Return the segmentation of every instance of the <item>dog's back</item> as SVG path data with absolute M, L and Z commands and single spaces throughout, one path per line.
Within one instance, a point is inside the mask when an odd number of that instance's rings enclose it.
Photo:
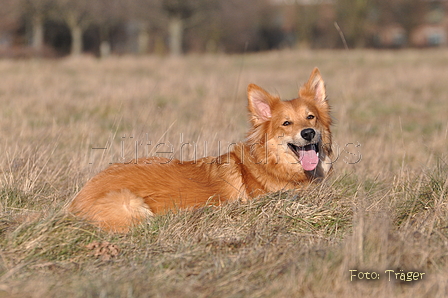
M 212 161 L 204 160 L 181 162 L 177 160 L 170 161 L 157 158 L 153 159 L 141 159 L 129 164 L 114 164 L 91 179 L 73 201 L 69 208 L 71 212 L 99 224 L 104 229 L 120 232 L 127 231 L 130 226 L 144 218 L 155 213 L 161 213 L 170 210 L 201 206 L 207 203 L 218 204 L 229 199 L 234 199 L 245 196 L 244 189 L 236 189 L 235 185 L 242 185 L 240 175 L 231 175 L 219 168 L 224 167 L 228 168 L 236 165 L 224 164 L 217 164 L 216 160 Z

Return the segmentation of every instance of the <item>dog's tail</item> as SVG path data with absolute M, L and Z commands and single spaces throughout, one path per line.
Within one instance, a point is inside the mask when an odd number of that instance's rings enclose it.
M 124 233 L 128 232 L 131 227 L 140 224 L 146 218 L 153 215 L 147 204 L 145 203 L 143 198 L 138 196 L 127 189 L 109 192 L 99 197 L 86 196 L 82 190 L 67 209 L 72 213 L 94 224 L 107 231 L 112 232 Z

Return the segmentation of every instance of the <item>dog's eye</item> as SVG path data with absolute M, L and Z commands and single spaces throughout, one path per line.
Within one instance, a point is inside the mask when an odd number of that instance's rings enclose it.
M 281 125 L 286 126 L 293 124 L 292 123 L 288 121 L 286 121 Z
M 308 115 L 307 118 L 309 120 L 313 119 L 316 117 L 313 115 Z

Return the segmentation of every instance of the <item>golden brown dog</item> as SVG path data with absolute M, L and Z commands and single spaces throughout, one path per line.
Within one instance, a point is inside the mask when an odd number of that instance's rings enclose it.
M 218 157 L 207 157 L 192 161 L 169 160 L 165 158 L 153 157 L 140 159 L 128 164 L 114 164 L 91 179 L 69 205 L 69 211 L 109 231 L 126 232 L 132 225 L 137 224 L 150 215 L 172 209 L 204 206 L 209 203 L 216 204 L 226 201 L 240 199 L 250 199 L 266 193 L 298 188 L 317 178 L 324 178 L 331 169 L 331 121 L 324 83 L 316 67 L 305 85 L 300 88 L 298 98 L 288 101 L 282 101 L 278 96 L 274 96 L 254 84 L 248 85 L 248 108 L 252 125 L 245 141 L 235 145 L 233 150 Z

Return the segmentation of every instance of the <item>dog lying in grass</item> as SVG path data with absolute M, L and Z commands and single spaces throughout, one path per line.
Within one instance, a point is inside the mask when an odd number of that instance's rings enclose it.
M 283 101 L 254 84 L 249 84 L 247 92 L 251 126 L 246 140 L 233 146 L 233 150 L 218 157 L 207 157 L 191 161 L 172 160 L 158 157 L 141 158 L 131 163 L 113 165 L 96 175 L 88 182 L 70 204 L 69 211 L 76 215 L 97 225 L 103 229 L 114 232 L 127 232 L 132 226 L 140 223 L 146 218 L 154 214 L 180 208 L 194 208 L 210 204 L 217 204 L 238 199 L 247 200 L 271 192 L 299 188 L 316 179 L 324 178 L 331 169 L 331 118 L 324 83 L 318 69 L 315 68 L 307 82 L 301 87 L 297 98 L 287 101 Z

